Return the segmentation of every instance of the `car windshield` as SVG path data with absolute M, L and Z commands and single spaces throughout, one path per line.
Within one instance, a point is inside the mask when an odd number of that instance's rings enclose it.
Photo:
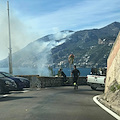
M 0 0 L 0 120 L 97 120 L 114 120 L 116 119 L 120 120 L 120 0 Z M 117 117 L 114 119 L 113 115 Z M 110 113 L 106 113 L 107 110 Z M 109 114 L 113 113 L 112 116 Z
M 11 74 L 3 72 L 2 75 L 6 76 L 7 77 L 15 77 Z

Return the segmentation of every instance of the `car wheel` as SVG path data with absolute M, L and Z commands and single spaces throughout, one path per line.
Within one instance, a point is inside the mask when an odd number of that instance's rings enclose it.
M 91 85 L 91 89 L 96 90 L 97 88 L 98 87 L 92 86 Z
M 3 87 L 0 86 L 0 94 L 3 94 L 5 92 L 3 88 Z
M 23 88 L 19 88 L 18 91 L 23 91 Z

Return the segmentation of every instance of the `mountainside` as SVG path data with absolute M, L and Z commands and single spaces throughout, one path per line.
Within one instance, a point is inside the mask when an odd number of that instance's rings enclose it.
M 112 46 L 117 36 L 120 29 L 120 23 L 116 22 L 113 23 L 103 28 L 99 29 L 86 30 L 80 31 L 75 32 L 74 34 L 70 36 L 69 40 L 66 40 L 66 42 L 52 49 L 53 61 L 55 63 L 61 63 L 58 65 L 62 64 L 66 66 L 68 66 L 68 57 L 71 53 L 75 55 L 75 59 L 74 63 L 75 63 L 80 67 L 103 67 L 107 65 L 107 59 Z
M 83 30 L 74 32 L 75 31 L 65 30 L 60 32 L 56 34 L 54 34 L 48 35 L 37 40 L 31 43 L 24 48 L 17 52 L 13 54 L 13 66 L 18 67 L 38 67 L 43 68 L 49 65 L 56 67 L 62 66 L 63 67 L 67 67 L 69 66 L 68 61 L 68 57 L 71 53 L 75 55 L 74 63 L 80 67 L 102 67 L 106 66 L 107 62 L 107 58 L 111 49 L 112 46 L 117 36 L 120 29 L 120 23 L 116 22 L 113 23 L 100 29 Z M 8 62 L 7 58 L 1 61 L 0 62 L 0 67 L 6 67 L 8 66 Z

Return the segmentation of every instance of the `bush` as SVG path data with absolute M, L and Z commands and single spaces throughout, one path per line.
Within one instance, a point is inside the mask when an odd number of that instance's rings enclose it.
M 110 90 L 114 93 L 116 90 L 120 90 L 120 84 L 116 83 L 110 86 Z

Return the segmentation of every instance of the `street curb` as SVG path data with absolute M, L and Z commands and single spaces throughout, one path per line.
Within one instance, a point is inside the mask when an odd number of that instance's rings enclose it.
M 100 96 L 98 95 L 96 96 L 94 96 L 93 99 L 96 104 L 97 104 L 103 109 L 111 115 L 118 120 L 120 120 L 120 116 L 115 113 L 109 109 L 99 102 L 97 98 Z

